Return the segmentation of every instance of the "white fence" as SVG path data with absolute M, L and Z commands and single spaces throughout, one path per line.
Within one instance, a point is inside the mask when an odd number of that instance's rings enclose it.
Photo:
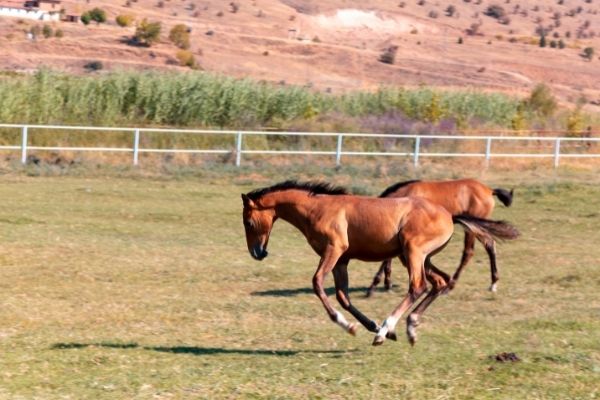
M 578 152 L 561 153 L 561 143 L 580 143 L 589 146 L 593 143 L 600 143 L 600 138 L 583 138 L 522 136 L 493 136 L 431 135 L 374 134 L 352 133 L 247 131 L 178 129 L 140 128 L 65 126 L 8 124 L 0 124 L 0 129 L 20 129 L 21 143 L 12 145 L 1 145 L 0 150 L 20 150 L 22 164 L 27 162 L 28 152 L 37 150 L 46 151 L 117 152 L 131 153 L 133 165 L 139 165 L 139 153 L 181 153 L 204 154 L 235 154 L 235 165 L 240 167 L 243 154 L 253 155 L 318 155 L 335 157 L 336 165 L 340 165 L 343 157 L 354 156 L 395 156 L 412 158 L 414 165 L 418 166 L 421 157 L 459 157 L 482 158 L 487 164 L 493 158 L 551 158 L 555 168 L 559 166 L 560 158 L 600 158 L 600 153 Z M 114 132 L 131 132 L 131 147 L 85 147 L 29 146 L 28 137 L 32 130 L 57 130 L 87 132 L 91 131 Z M 233 137 L 235 145 L 230 148 L 214 149 L 184 149 L 144 148 L 140 146 L 140 137 L 145 133 L 227 135 Z M 244 138 L 257 135 L 275 136 L 327 137 L 334 138 L 337 144 L 333 150 L 267 150 L 253 149 L 246 147 Z M 358 151 L 344 150 L 344 142 L 345 138 L 361 138 L 369 140 L 383 139 L 395 139 L 410 142 L 411 151 Z M 440 152 L 427 152 L 422 150 L 421 139 L 445 141 L 479 141 L 485 145 L 485 151 L 478 153 Z M 508 141 L 547 143 L 551 145 L 552 152 L 525 152 L 511 153 L 493 152 L 494 144 Z

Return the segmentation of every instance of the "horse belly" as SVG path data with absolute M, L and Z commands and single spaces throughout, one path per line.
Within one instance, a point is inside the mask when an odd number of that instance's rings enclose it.
M 381 237 L 365 235 L 359 238 L 350 238 L 349 243 L 349 247 L 346 254 L 349 258 L 362 260 L 365 261 L 380 261 L 398 256 L 400 251 L 400 244 L 397 235 L 393 235 L 390 237 Z

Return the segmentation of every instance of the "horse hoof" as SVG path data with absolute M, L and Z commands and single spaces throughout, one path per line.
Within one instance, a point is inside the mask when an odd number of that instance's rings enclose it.
M 373 290 L 369 289 L 369 291 L 368 289 L 365 295 L 366 298 L 368 298 L 372 297 L 373 293 Z
M 383 344 L 385 340 L 385 338 L 381 336 L 377 335 L 376 335 L 372 343 L 373 346 L 379 346 Z
M 493 293 L 496 293 L 497 291 L 497 283 L 493 283 L 489 288 L 489 291 Z
M 395 341 L 397 341 L 397 337 L 396 332 L 387 332 L 386 337 L 388 339 Z
M 415 336 L 411 336 L 409 335 L 408 339 L 411 346 L 412 347 L 414 347 L 415 344 L 417 340 L 416 334 Z
M 407 323 L 406 332 L 409 342 L 413 347 L 417 339 L 417 327 L 419 324 L 419 319 L 417 315 L 410 315 L 407 319 Z
M 357 331 L 358 327 L 357 324 L 352 323 L 348 328 L 348 334 L 349 332 L 352 336 L 356 336 Z

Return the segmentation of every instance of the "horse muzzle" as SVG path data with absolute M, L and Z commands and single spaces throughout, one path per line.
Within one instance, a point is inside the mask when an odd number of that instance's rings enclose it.
M 260 261 L 267 257 L 268 253 L 266 249 L 260 245 L 255 245 L 250 251 L 251 256 L 256 260 Z

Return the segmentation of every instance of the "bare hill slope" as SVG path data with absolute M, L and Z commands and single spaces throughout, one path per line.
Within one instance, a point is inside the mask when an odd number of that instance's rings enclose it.
M 333 0 L 325 2 L 313 0 L 238 0 L 232 3 L 222 0 L 66 0 L 63 4 L 68 11 L 81 13 L 94 7 L 104 8 L 109 16 L 107 24 L 54 23 L 54 27 L 63 30 L 64 38 L 28 40 L 25 34 L 35 22 L 0 16 L 0 69 L 26 71 L 45 66 L 83 74 L 85 63 L 96 60 L 101 61 L 105 69 L 186 69 L 177 65 L 175 55 L 178 49 L 166 38 L 172 26 L 182 22 L 191 28 L 192 49 L 202 69 L 229 75 L 312 86 L 322 90 L 340 91 L 375 88 L 381 85 L 431 85 L 443 87 L 472 87 L 519 93 L 528 92 L 535 83 L 546 82 L 565 101 L 573 102 L 583 95 L 592 103 L 600 102 L 600 14 L 600 0 L 535 0 L 526 2 L 478 0 L 435 0 L 377 1 Z M 126 41 L 135 32 L 135 27 L 121 28 L 113 21 L 119 14 L 131 14 L 138 20 L 160 21 L 163 25 L 161 42 L 149 48 L 130 46 Z M 392 46 L 398 47 L 394 65 L 377 61 L 383 51 Z M 591 61 L 581 56 L 585 47 L 595 47 L 597 51 Z M 546 48 L 539 47 L 539 29 L 546 30 Z M 558 49 L 560 40 L 566 46 Z

